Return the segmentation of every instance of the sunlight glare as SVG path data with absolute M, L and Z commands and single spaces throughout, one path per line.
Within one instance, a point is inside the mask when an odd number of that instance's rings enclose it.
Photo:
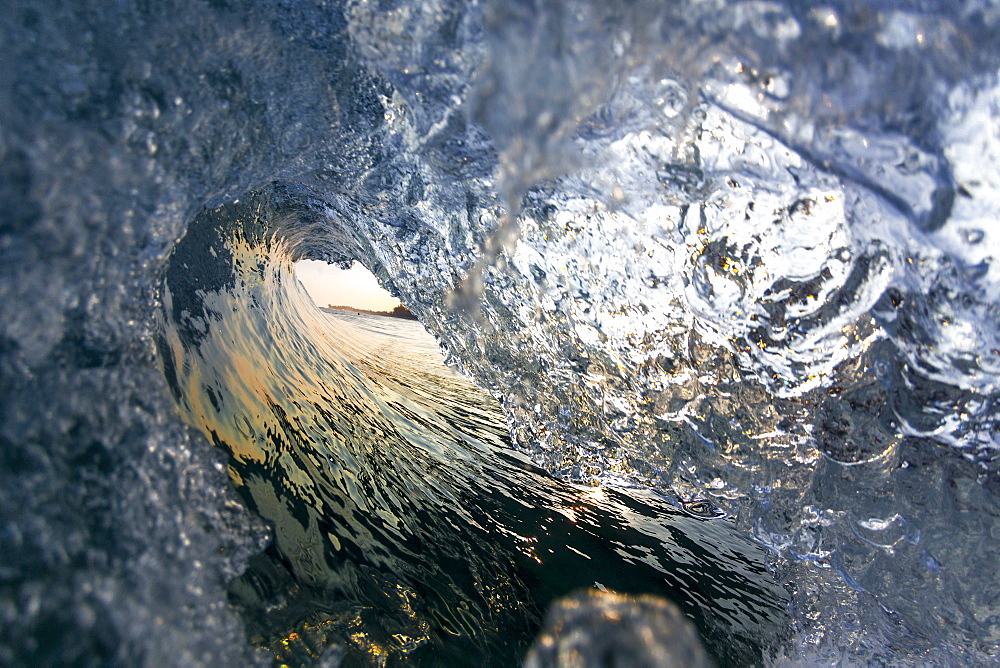
M 322 261 L 302 260 L 295 264 L 295 275 L 305 288 L 317 306 L 344 306 L 375 311 L 390 311 L 400 304 L 400 300 L 394 297 L 380 285 L 376 277 L 359 262 L 355 262 L 348 271 Z

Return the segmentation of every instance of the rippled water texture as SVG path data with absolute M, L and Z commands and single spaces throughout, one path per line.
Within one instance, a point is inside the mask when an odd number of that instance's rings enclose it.
M 1000 587 L 991 556 L 997 540 L 1000 247 L 1000 8 L 993 2 L 520 1 L 454 2 L 71 3 L 13 1 L 0 16 L 0 629 L 0 663 L 247 664 L 270 661 L 295 628 L 306 654 L 337 644 L 326 659 L 387 653 L 402 660 L 508 662 L 522 654 L 554 597 L 593 584 L 677 601 L 720 662 L 988 663 L 1000 654 Z M 418 316 L 461 376 L 434 363 L 435 349 L 421 334 L 312 309 L 291 276 L 295 260 L 361 261 Z
M 265 643 L 273 645 L 309 627 L 325 624 L 324 634 L 358 656 L 402 657 L 444 665 L 513 665 L 524 655 L 550 600 L 584 586 L 665 595 L 682 605 L 698 622 L 713 653 L 725 663 L 756 662 L 785 635 L 787 597 L 768 575 L 761 549 L 727 522 L 719 523 L 645 492 L 573 486 L 554 480 L 513 452 L 500 406 L 461 375 L 446 369 L 435 341 L 412 321 L 318 310 L 293 278 L 288 247 L 267 228 L 276 202 L 256 196 L 196 218 L 170 260 L 165 281 L 166 320 L 162 346 L 167 378 L 188 419 L 231 455 L 230 476 L 252 509 L 275 526 L 273 553 L 297 583 L 286 591 L 264 589 L 260 580 L 275 581 L 271 570 L 252 571 L 236 589 Z M 298 600 L 279 615 L 273 609 L 293 594 Z M 202 276 L 226 279 L 207 285 Z M 259 620 L 265 609 L 274 622 Z

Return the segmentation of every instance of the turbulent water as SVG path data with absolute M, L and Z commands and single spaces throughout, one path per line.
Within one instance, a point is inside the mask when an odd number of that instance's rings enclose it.
M 267 220 L 275 202 L 257 196 L 197 217 L 171 257 L 164 283 L 165 321 L 161 349 L 166 378 L 188 419 L 231 456 L 229 475 L 252 509 L 274 527 L 274 546 L 233 588 L 258 640 L 286 660 L 301 661 L 334 641 L 355 661 L 378 656 L 442 665 L 513 665 L 527 650 L 547 605 L 556 596 L 589 587 L 668 596 L 697 621 L 710 649 L 723 663 L 757 662 L 787 634 L 786 595 L 768 574 L 761 549 L 727 522 L 714 522 L 709 508 L 686 508 L 645 492 L 572 486 L 550 478 L 512 450 L 500 406 L 464 377 L 446 367 L 436 343 L 416 322 L 317 310 L 292 275 L 286 245 L 268 237 Z M 226 279 L 208 286 L 202 276 Z
M 247 664 L 272 661 L 514 665 L 526 651 L 554 599 L 584 587 L 659 598 L 609 598 L 606 614 L 652 620 L 664 598 L 681 607 L 718 663 L 988 664 L 1000 656 L 1000 586 L 991 554 L 1000 534 L 998 447 L 1000 248 L 1000 6 L 989 0 L 832 2 L 527 0 L 396 2 L 282 0 L 256 3 L 9 3 L 0 19 L 0 519 L 0 663 Z M 447 370 L 417 325 L 319 311 L 292 277 L 294 262 L 303 259 L 363 263 L 419 317 L 455 370 Z M 600 635 L 602 625 L 583 615 L 577 639 Z

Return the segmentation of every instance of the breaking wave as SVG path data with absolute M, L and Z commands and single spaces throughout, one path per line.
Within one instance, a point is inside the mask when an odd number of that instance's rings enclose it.
M 711 652 L 724 663 L 757 662 L 787 634 L 786 595 L 769 575 L 762 550 L 728 522 L 716 523 L 710 504 L 687 506 L 643 490 L 573 486 L 551 478 L 513 450 L 500 406 L 464 377 L 446 368 L 435 341 L 415 322 L 317 309 L 291 274 L 296 251 L 288 242 L 295 218 L 277 208 L 295 201 L 256 194 L 198 217 L 171 256 L 164 282 L 165 313 L 160 347 L 166 378 L 187 419 L 231 455 L 229 475 L 252 509 L 274 527 L 274 544 L 231 589 L 259 644 L 270 647 L 285 662 L 302 662 L 333 642 L 345 652 L 344 660 L 369 661 L 378 656 L 444 665 L 512 665 L 525 654 L 551 599 L 587 587 L 669 596 L 698 623 Z
M 294 628 L 317 656 L 331 643 L 345 652 L 509 661 L 522 653 L 552 598 L 592 584 L 673 598 L 693 620 L 719 661 L 984 662 L 1000 653 L 997 575 L 983 554 L 997 538 L 997 410 L 1000 343 L 997 215 L 1000 211 L 1000 9 L 988 2 L 531 2 L 226 2 L 64 7 L 61 3 L 17 2 L 4 14 L 0 87 L 0 367 L 3 662 L 245 663 L 262 660 Z M 451 364 L 480 386 L 438 366 L 420 333 L 315 310 L 291 277 L 294 260 L 363 263 L 420 318 Z

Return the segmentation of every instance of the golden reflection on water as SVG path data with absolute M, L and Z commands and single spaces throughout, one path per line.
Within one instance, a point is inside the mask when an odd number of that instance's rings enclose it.
M 182 414 L 212 441 L 230 453 L 229 473 L 248 505 L 273 526 L 274 544 L 229 590 L 254 634 L 253 642 L 287 665 L 312 664 L 332 642 L 361 664 L 380 665 L 432 648 L 430 656 L 505 666 L 523 654 L 549 600 L 599 579 L 611 587 L 668 593 L 715 638 L 715 648 L 734 657 L 754 656 L 762 634 L 782 612 L 784 595 L 768 581 L 762 559 L 729 528 L 692 519 L 658 497 L 568 485 L 546 475 L 511 450 L 505 417 L 496 401 L 444 365 L 437 345 L 417 324 L 369 316 L 322 313 L 299 288 L 289 285 L 292 266 L 280 249 L 256 248 L 228 239 L 229 261 L 219 252 L 218 290 L 200 290 L 183 275 L 169 275 L 164 290 L 164 352 Z M 174 309 L 175 285 L 194 303 Z M 203 253 L 184 267 L 213 261 Z

